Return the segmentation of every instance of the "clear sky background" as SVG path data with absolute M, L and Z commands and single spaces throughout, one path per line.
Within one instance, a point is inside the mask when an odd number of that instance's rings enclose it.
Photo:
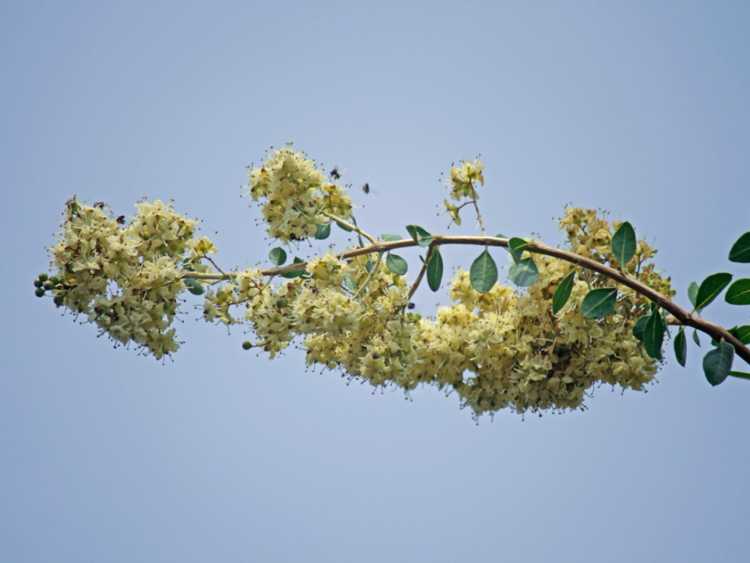
M 378 393 L 329 373 L 307 373 L 299 350 L 272 362 L 241 350 L 242 335 L 196 321 L 192 312 L 179 329 L 187 342 L 172 361 L 160 362 L 118 349 L 33 296 L 32 280 L 49 262 L 46 253 L 67 197 L 106 201 L 119 213 L 129 213 L 138 197 L 174 198 L 177 209 L 203 219 L 206 234 L 215 234 L 223 265 L 251 265 L 265 259 L 268 247 L 247 198 L 241 199 L 246 165 L 261 159 L 267 146 L 292 140 L 316 159 L 343 167 L 346 181 L 373 186 L 369 197 L 357 192 L 360 221 L 375 232 L 398 232 L 409 222 L 440 232 L 447 223 L 434 206 L 445 196 L 438 177 L 455 160 L 483 154 L 489 179 L 481 201 L 491 232 L 535 234 L 555 244 L 561 239 L 554 223 L 566 203 L 610 209 L 660 250 L 658 266 L 673 277 L 683 305 L 688 282 L 731 267 L 726 258 L 730 244 L 750 226 L 750 89 L 749 10 L 745 2 L 522 2 L 160 3 L 5 2 L 0 3 L 0 170 L 3 200 L 0 230 L 4 246 L 0 378 L 0 560 L 9 562 L 402 561 L 741 562 L 750 558 L 750 454 L 750 382 L 734 380 L 710 389 L 693 348 L 685 370 L 670 359 L 647 394 L 598 389 L 585 412 L 524 418 L 505 412 L 476 424 L 455 398 L 424 388 L 407 400 L 398 392 Z M 750 318 L 718 302 L 707 315 L 728 325 Z M 453 248 L 445 256 L 450 267 L 469 264 L 474 252 Z M 438 299 L 425 289 L 417 298 L 420 311 L 430 312 Z

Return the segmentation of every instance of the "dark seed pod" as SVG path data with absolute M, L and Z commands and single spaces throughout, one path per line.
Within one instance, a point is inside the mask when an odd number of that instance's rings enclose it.
M 44 282 L 43 287 L 45 290 L 49 290 L 53 289 L 54 285 L 54 284 L 52 281 L 48 280 Z
M 407 307 L 408 307 L 409 311 L 410 310 L 414 309 L 416 305 L 415 304 L 414 302 L 409 302 Z
M 39 274 L 38 279 L 43 282 L 47 280 L 48 278 L 48 274 L 44 273 L 40 273 L 42 274 Z
M 250 350 L 252 347 L 252 343 L 249 341 L 244 341 L 242 344 L 243 351 L 244 350 Z
M 35 290 L 35 295 L 38 297 L 44 297 L 45 293 L 45 291 L 43 288 L 39 288 Z
M 64 297 L 61 295 L 56 295 L 53 300 L 55 306 L 59 307 L 63 305 L 64 301 Z
M 42 280 L 38 279 L 37 278 L 34 282 L 34 286 L 37 288 L 41 288 L 43 285 L 43 284 Z

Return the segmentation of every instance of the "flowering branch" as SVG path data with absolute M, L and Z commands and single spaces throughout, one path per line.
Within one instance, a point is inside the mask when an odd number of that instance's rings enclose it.
M 534 241 L 528 241 L 523 249 L 531 253 L 544 255 L 559 259 L 600 274 L 633 290 L 671 313 L 678 324 L 694 328 L 717 340 L 724 340 L 730 343 L 741 358 L 750 364 L 750 349 L 724 327 L 702 318 L 696 314 L 676 304 L 670 299 L 646 285 L 616 269 L 581 255 Z M 461 236 L 433 235 L 430 247 L 446 245 L 470 245 L 508 248 L 510 239 L 490 236 Z M 341 259 L 346 260 L 373 253 L 383 253 L 398 249 L 418 246 L 414 239 L 403 239 L 396 241 L 374 241 L 371 245 L 346 251 L 337 255 Z M 218 280 L 226 280 L 237 274 L 182 272 L 183 279 Z M 264 276 L 274 276 L 298 270 L 307 266 L 307 261 L 279 267 L 261 270 Z M 428 260 L 426 258 L 408 295 L 410 299 L 415 292 L 425 273 Z

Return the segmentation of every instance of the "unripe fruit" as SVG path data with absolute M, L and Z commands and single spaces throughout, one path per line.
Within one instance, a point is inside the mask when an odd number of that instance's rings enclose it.
M 43 283 L 40 279 L 36 279 L 34 282 L 34 286 L 37 288 L 41 288 L 43 285 Z
M 44 282 L 42 287 L 46 290 L 49 290 L 53 289 L 54 285 L 50 280 L 48 280 Z
M 252 343 L 249 341 L 244 341 L 242 344 L 243 351 L 244 350 L 250 350 L 252 347 Z
M 39 288 L 35 290 L 35 295 L 38 297 L 44 297 L 45 293 L 45 291 L 43 288 Z
M 48 274 L 45 273 L 41 273 L 38 277 L 39 280 L 43 282 L 48 280 Z

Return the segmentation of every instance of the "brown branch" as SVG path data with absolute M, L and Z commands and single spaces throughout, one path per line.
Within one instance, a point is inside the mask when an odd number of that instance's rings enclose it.
M 549 246 L 541 242 L 529 241 L 523 249 L 528 252 L 545 255 L 571 263 L 585 269 L 596 272 L 618 283 L 628 287 L 657 304 L 673 316 L 681 325 L 693 327 L 717 340 L 725 340 L 732 344 L 738 356 L 750 365 L 750 349 L 725 328 L 679 306 L 668 298 L 641 282 L 613 268 L 589 258 L 561 249 Z M 471 245 L 508 247 L 508 239 L 488 236 L 447 236 L 433 235 L 431 245 Z M 339 258 L 344 260 L 376 252 L 387 252 L 395 249 L 418 246 L 412 238 L 389 242 L 377 241 L 368 246 L 350 250 L 339 254 Z M 182 278 L 188 278 L 214 280 L 230 280 L 235 274 L 219 274 L 184 272 Z M 262 274 L 271 276 L 304 268 L 307 263 L 298 263 L 264 270 Z M 419 282 L 424 274 L 420 271 Z

